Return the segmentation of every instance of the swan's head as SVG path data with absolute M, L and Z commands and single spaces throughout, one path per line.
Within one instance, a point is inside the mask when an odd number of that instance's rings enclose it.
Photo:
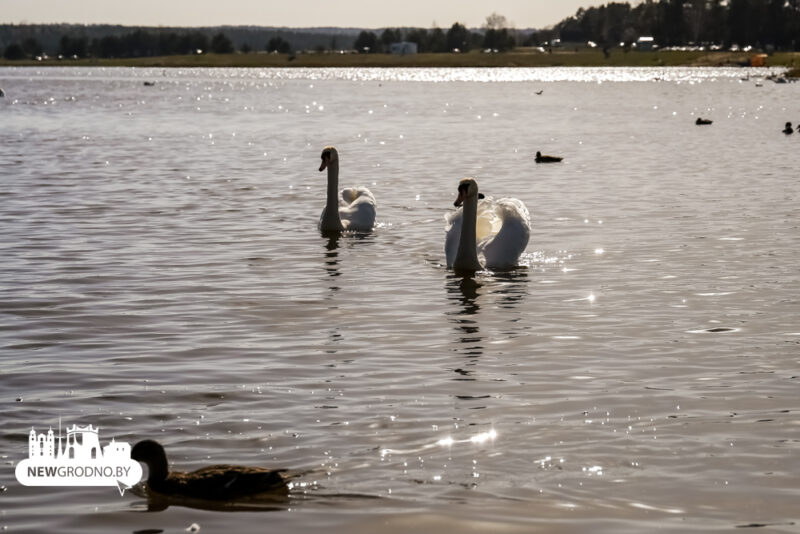
M 457 207 L 462 206 L 469 198 L 476 197 L 479 199 L 485 198 L 483 194 L 479 193 L 477 182 L 472 178 L 465 178 L 460 180 L 458 188 L 458 196 L 453 206 Z
M 322 161 L 319 170 L 320 172 L 326 169 L 330 164 L 334 163 L 338 163 L 338 153 L 335 147 L 331 146 L 326 146 L 323 150 L 321 154 L 321 159 Z

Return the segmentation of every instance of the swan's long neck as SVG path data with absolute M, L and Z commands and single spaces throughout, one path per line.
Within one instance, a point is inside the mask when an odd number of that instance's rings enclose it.
M 325 213 L 319 227 L 323 231 L 340 231 L 344 230 L 339 214 L 338 189 L 338 181 L 339 167 L 338 160 L 330 162 L 327 167 L 327 197 Z
M 461 233 L 456 257 L 452 266 L 456 270 L 476 271 L 482 269 L 477 253 L 477 241 L 476 234 L 478 197 L 476 195 L 465 198 L 463 206 Z

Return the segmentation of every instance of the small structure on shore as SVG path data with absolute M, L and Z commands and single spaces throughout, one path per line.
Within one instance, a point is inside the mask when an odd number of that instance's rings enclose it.
M 390 53 L 394 55 L 415 55 L 418 51 L 418 47 L 417 43 L 405 41 L 390 44 Z
M 636 49 L 640 51 L 652 51 L 655 47 L 655 42 L 653 36 L 640 36 L 636 42 Z

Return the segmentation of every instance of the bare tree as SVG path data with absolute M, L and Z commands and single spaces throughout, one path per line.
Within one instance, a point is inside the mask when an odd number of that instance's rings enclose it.
M 505 16 L 501 15 L 494 11 L 491 15 L 487 16 L 484 26 L 486 30 L 500 30 L 508 27 L 508 22 Z

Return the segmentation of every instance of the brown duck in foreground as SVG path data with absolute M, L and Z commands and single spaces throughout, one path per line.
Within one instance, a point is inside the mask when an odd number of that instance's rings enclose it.
M 536 163 L 553 163 L 562 161 L 563 158 L 561 157 L 547 155 L 543 155 L 537 150 L 535 159 Z
M 147 464 L 148 469 L 147 488 L 149 492 L 169 497 L 222 501 L 268 493 L 285 496 L 289 491 L 284 474 L 285 470 L 271 470 L 255 467 L 231 465 L 214 465 L 190 472 L 169 472 L 167 458 L 164 449 L 158 442 L 151 440 L 144 440 L 137 443 L 131 451 L 131 459 Z

